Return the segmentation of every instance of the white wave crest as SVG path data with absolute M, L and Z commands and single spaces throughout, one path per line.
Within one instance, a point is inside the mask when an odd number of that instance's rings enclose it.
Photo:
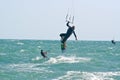
M 120 76 L 120 72 L 87 72 L 73 71 L 68 71 L 65 75 L 57 78 L 58 79 L 52 79 L 55 80 L 114 80 L 113 76 Z
M 21 54 L 22 53 L 26 51 L 23 49 L 20 50 Z
M 75 56 L 69 57 L 61 56 L 59 56 L 55 58 L 51 58 L 46 62 L 48 63 L 52 64 L 51 63 L 55 64 L 56 62 L 56 64 L 59 63 L 77 63 L 81 62 L 90 61 L 91 59 L 90 58 L 76 57 Z
M 37 56 L 34 58 L 32 58 L 32 61 L 37 61 L 43 58 Z
M 6 55 L 6 53 L 0 53 L 1 57 L 2 56 Z
M 46 68 L 41 66 L 41 64 L 28 63 L 26 64 L 11 64 L 6 66 L 9 68 L 11 69 L 9 70 L 20 72 L 33 72 L 40 73 L 47 72 L 45 73 L 53 72 L 51 71 Z
M 21 42 L 17 42 L 18 45 L 23 45 L 25 44 Z

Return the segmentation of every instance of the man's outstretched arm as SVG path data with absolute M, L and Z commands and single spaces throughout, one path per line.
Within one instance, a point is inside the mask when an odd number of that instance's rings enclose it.
M 77 39 L 77 37 L 74 30 L 73 33 L 75 37 L 76 41 Z
M 72 27 L 68 24 L 71 22 L 68 21 L 66 25 L 69 27 Z

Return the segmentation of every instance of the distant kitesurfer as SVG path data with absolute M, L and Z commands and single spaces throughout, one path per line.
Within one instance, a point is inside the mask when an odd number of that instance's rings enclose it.
M 69 23 L 71 22 L 68 21 L 66 25 L 68 26 L 67 32 L 66 33 L 62 33 L 60 34 L 61 40 L 61 49 L 64 50 L 65 50 L 66 46 L 66 42 L 69 37 L 70 37 L 72 33 L 74 34 L 76 41 L 77 39 L 77 37 L 74 30 L 75 28 L 75 26 L 70 26 Z
M 45 58 L 47 58 L 47 55 L 46 57 L 47 52 L 43 52 L 43 50 L 41 50 L 41 55 Z
M 111 40 L 112 44 L 116 45 L 115 44 L 117 43 L 113 40 Z

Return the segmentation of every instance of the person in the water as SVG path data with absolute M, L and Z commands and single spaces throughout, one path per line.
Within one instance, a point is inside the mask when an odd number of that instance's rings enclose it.
M 43 50 L 41 50 L 41 55 L 45 58 L 47 58 L 47 55 L 46 57 L 47 52 L 43 52 Z

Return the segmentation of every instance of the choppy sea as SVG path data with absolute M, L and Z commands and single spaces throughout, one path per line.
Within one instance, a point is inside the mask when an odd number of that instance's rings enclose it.
M 67 41 L 67 48 L 65 52 L 63 53 L 61 52 L 60 45 L 60 41 L 58 40 L 20 40 L 0 39 L 0 80 L 120 80 L 120 42 L 116 42 L 115 46 L 114 44 L 113 44 L 109 41 Z M 43 58 L 40 53 L 41 48 L 42 49 L 45 51 L 47 51 L 47 57 L 49 58 Z

